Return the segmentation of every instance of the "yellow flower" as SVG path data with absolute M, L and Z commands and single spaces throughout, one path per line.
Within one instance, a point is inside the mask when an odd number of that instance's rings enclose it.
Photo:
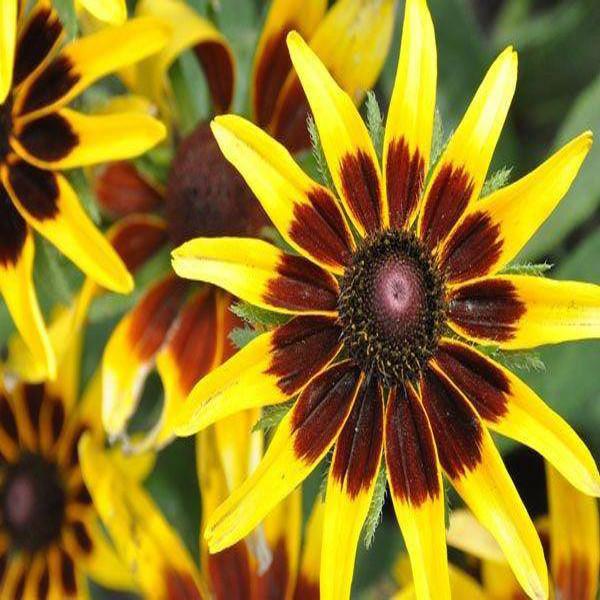
M 418 598 L 449 598 L 442 472 L 497 541 L 524 590 L 533 598 L 545 598 L 548 592 L 546 564 L 539 539 L 487 429 L 509 436 L 543 454 L 579 491 L 600 495 L 600 476 L 593 458 L 575 432 L 517 377 L 474 347 L 477 343 L 509 350 L 600 336 L 600 286 L 501 273 L 567 191 L 591 145 L 591 133 L 583 133 L 525 177 L 479 201 L 486 174 L 515 89 L 517 69 L 516 53 L 509 47 L 493 63 L 437 164 L 429 166 L 436 84 L 436 53 L 433 24 L 424 0 L 407 1 L 398 69 L 385 132 L 382 168 L 367 129 L 353 103 L 297 32 L 287 37 L 293 63 L 312 110 L 337 195 L 306 176 L 281 144 L 246 120 L 233 116 L 216 117 L 212 128 L 225 157 L 238 169 L 295 255 L 258 239 L 222 237 L 192 239 L 173 252 L 173 266 L 180 276 L 217 285 L 248 302 L 293 317 L 288 323 L 260 336 L 197 384 L 175 418 L 177 435 L 190 435 L 238 411 L 297 399 L 276 432 L 259 467 L 212 515 L 206 531 L 210 551 L 220 551 L 242 538 L 313 470 L 330 449 L 334 448 L 327 486 L 320 588 L 322 599 L 349 597 L 357 542 L 370 504 L 383 453 L 395 511 L 409 552 Z
M 546 469 L 548 493 L 549 515 L 536 520 L 536 526 L 550 560 L 551 587 L 552 597 L 563 600 L 595 600 L 597 596 L 600 554 L 600 533 L 597 500 L 582 494 L 570 485 L 554 468 L 547 464 Z M 453 597 L 477 600 L 519 600 L 527 597 L 512 574 L 505 557 L 496 542 L 468 510 L 460 509 L 452 512 L 448 534 L 448 544 L 464 552 L 466 556 L 478 558 L 481 582 L 454 566 L 450 565 L 450 583 Z M 414 589 L 411 585 L 410 567 L 402 556 L 397 562 L 396 575 L 402 590 L 394 596 L 394 600 L 407 600 L 414 597 Z
M 104 438 L 100 420 L 101 400 L 99 372 L 94 376 L 78 402 L 80 351 L 82 340 L 81 318 L 87 310 L 88 298 L 83 292 L 76 306 L 60 309 L 55 322 L 72 325 L 72 330 L 64 327 L 56 380 L 30 384 L 12 381 L 10 387 L 0 382 L 0 507 L 2 518 L 0 526 L 0 595 L 4 598 L 81 598 L 87 595 L 86 576 L 103 585 L 121 589 L 132 589 L 133 581 L 103 533 L 81 472 L 77 449 L 79 439 L 85 432 L 99 442 Z M 142 478 L 153 465 L 152 457 L 140 455 L 134 458 L 126 458 L 113 452 L 113 459 L 125 465 L 131 477 Z
M 123 293 L 131 291 L 133 284 L 131 277 L 113 250 L 87 216 L 70 184 L 59 171 L 108 160 L 135 156 L 157 143 L 165 134 L 162 124 L 146 116 L 126 114 L 90 117 L 65 107 L 68 103 L 99 78 L 159 50 L 166 41 L 165 26 L 154 19 L 139 19 L 63 45 L 65 34 L 56 13 L 48 1 L 35 2 L 29 14 L 19 14 L 17 0 L 4 0 L 0 12 L 0 289 L 17 328 L 37 359 L 51 377 L 55 373 L 56 365 L 32 283 L 34 251 L 33 229 L 45 237 L 85 272 L 106 288 Z
M 121 25 L 127 20 L 127 11 L 126 0 L 76 0 L 77 4 L 85 9 L 98 20 L 113 25 Z
M 230 331 L 237 324 L 228 310 L 231 298 L 209 286 L 187 286 L 170 273 L 158 278 L 131 312 L 122 319 L 108 343 L 104 358 L 104 424 L 109 437 L 125 436 L 127 424 L 138 404 L 146 375 L 156 366 L 164 384 L 165 402 L 157 424 L 137 449 L 164 445 L 173 438 L 173 416 L 199 378 L 223 361 L 223 352 L 234 352 L 226 348 Z M 100 206 L 111 217 L 160 211 L 164 206 L 163 217 L 146 217 L 148 244 L 175 246 L 200 235 L 258 235 L 269 220 L 236 170 L 224 158 L 207 123 L 202 123 L 178 144 L 165 190 L 150 182 L 131 164 L 123 161 L 103 166 L 95 173 L 94 185 Z M 395 0 L 340 0 L 327 14 L 325 1 L 296 2 L 276 0 L 271 6 L 258 46 L 251 78 L 256 117 L 272 113 L 287 89 L 299 89 L 284 40 L 291 26 L 301 26 L 307 35 L 313 33 L 314 46 L 325 61 L 335 67 L 339 80 L 358 102 L 375 80 L 383 64 L 391 36 Z M 149 111 L 153 101 L 176 126 L 168 71 L 177 57 L 185 50 L 192 50 L 205 72 L 215 113 L 230 109 L 234 90 L 234 56 L 224 37 L 189 6 L 178 0 L 141 0 L 135 14 L 161 19 L 173 32 L 164 49 L 123 74 L 131 89 L 141 95 L 132 100 L 143 111 Z M 289 95 L 301 132 L 305 138 L 308 107 L 303 93 Z M 352 64 L 343 61 L 341 53 L 352 58 Z
M 201 570 L 197 567 L 185 546 L 160 512 L 147 492 L 90 438 L 84 436 L 79 444 L 84 479 L 95 504 L 119 554 L 128 566 L 140 592 L 147 598 L 215 598 L 219 600 L 234 598 L 264 600 L 271 598 L 303 599 L 318 598 L 318 560 L 320 549 L 323 503 L 318 500 L 311 516 L 305 537 L 303 557 L 300 561 L 301 489 L 297 490 L 266 516 L 262 524 L 244 540 L 219 553 L 210 554 L 200 535 Z M 234 488 L 242 482 L 255 467 L 262 454 L 262 433 L 250 431 L 258 415 L 257 411 L 249 411 L 230 418 L 198 435 L 196 440 L 198 477 L 201 490 L 203 523 Z

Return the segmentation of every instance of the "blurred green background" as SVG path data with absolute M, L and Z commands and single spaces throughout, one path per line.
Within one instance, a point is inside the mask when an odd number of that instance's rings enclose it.
M 519 75 L 516 95 L 490 173 L 504 166 L 512 168 L 511 181 L 523 175 L 570 138 L 589 128 L 600 138 L 600 1 L 588 0 L 428 0 L 436 30 L 438 53 L 438 104 L 446 137 L 457 124 L 488 65 L 503 48 L 511 43 L 519 52 Z M 600 282 L 600 140 L 596 142 L 570 192 L 523 252 L 520 261 L 548 262 L 554 265 L 549 277 Z M 542 397 L 580 432 L 598 460 L 600 447 L 600 341 L 559 345 L 539 350 L 546 370 L 523 370 L 518 372 Z M 147 485 L 169 520 L 177 529 L 196 557 L 200 497 L 196 488 L 192 441 L 180 439 L 162 453 Z M 248 103 L 248 78 L 254 49 L 268 3 L 260 0 L 187 0 L 199 13 L 213 20 L 230 41 L 239 62 L 235 111 L 245 113 Z M 361 548 L 355 579 L 356 597 L 379 598 L 388 587 L 390 567 L 402 542 L 391 509 L 386 504 L 383 521 L 368 552 Z M 68 301 L 81 283 L 81 275 L 49 245 L 37 241 L 36 283 L 46 315 L 55 303 Z M 152 278 L 154 265 L 140 273 L 137 292 L 126 300 L 108 296 L 93 308 L 86 340 L 85 377 L 97 366 L 107 337 L 118 320 Z M 198 68 L 185 55 L 171 72 L 187 128 L 210 115 Z M 522 493 L 533 513 L 543 510 L 543 477 L 541 462 L 502 440 L 501 446 Z M 400 0 L 393 45 L 375 91 L 384 115 L 394 82 L 404 2 Z M 93 218 L 100 219 L 93 200 L 79 172 L 72 175 Z M 0 300 L 0 347 L 14 329 Z M 145 393 L 149 406 L 158 402 L 162 394 L 157 378 L 151 377 Z M 318 489 L 320 474 L 316 473 L 306 485 L 307 508 Z M 62 16 L 74 27 L 71 0 L 58 0 Z M 115 80 L 102 83 L 96 90 L 120 89 Z M 97 597 L 107 597 L 106 593 L 94 588 Z M 161 256 L 158 266 L 164 266 L 167 256 Z

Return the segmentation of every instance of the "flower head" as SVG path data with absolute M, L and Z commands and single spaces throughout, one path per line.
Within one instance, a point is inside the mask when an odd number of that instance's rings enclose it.
M 397 75 L 385 131 L 382 168 L 368 131 L 352 101 L 297 33 L 287 35 L 291 59 L 313 113 L 336 193 L 313 181 L 301 170 L 283 146 L 249 122 L 234 116 L 217 117 L 212 128 L 224 154 L 239 170 L 294 253 L 252 238 L 193 239 L 173 252 L 173 266 L 181 277 L 213 283 L 252 304 L 294 317 L 287 323 L 260 336 L 197 384 L 176 418 L 176 433 L 189 435 L 239 410 L 297 399 L 279 426 L 259 467 L 212 515 L 205 534 L 212 552 L 231 546 L 261 521 L 265 514 L 301 482 L 333 447 L 327 487 L 320 589 L 323 598 L 348 598 L 358 538 L 371 501 L 383 454 L 397 517 L 409 552 L 418 597 L 449 598 L 442 472 L 497 541 L 523 589 L 533 598 L 547 597 L 547 573 L 540 541 L 487 429 L 510 436 L 542 453 L 576 488 L 594 496 L 600 494 L 600 477 L 593 458 L 572 429 L 511 372 L 476 348 L 490 343 L 507 350 L 600 336 L 600 287 L 593 285 L 501 273 L 567 191 L 592 143 L 590 132 L 577 137 L 527 176 L 479 201 L 479 195 L 516 86 L 517 58 L 511 47 L 500 54 L 485 76 L 463 118 L 435 166 L 430 164 L 436 81 L 434 28 L 424 0 L 407 0 Z
M 90 117 L 65 106 L 99 78 L 157 51 L 167 41 L 164 26 L 153 19 L 140 19 L 64 44 L 66 34 L 55 11 L 49 2 L 37 1 L 27 15 L 18 10 L 24 3 L 8 0 L 3 3 L 0 42 L 0 289 L 17 327 L 38 362 L 42 363 L 50 376 L 55 372 L 56 364 L 32 283 L 34 251 L 33 231 L 37 231 L 104 287 L 118 292 L 130 292 L 133 284 L 131 277 L 118 257 L 86 214 L 67 178 L 59 171 L 113 159 L 135 156 L 157 143 L 164 135 L 164 126 L 147 116 L 124 114 Z

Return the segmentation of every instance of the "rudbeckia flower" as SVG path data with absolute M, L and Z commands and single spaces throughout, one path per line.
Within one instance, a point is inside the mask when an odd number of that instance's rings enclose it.
M 0 381 L 0 579 L 0 595 L 4 598 L 87 598 L 87 576 L 106 587 L 132 590 L 133 581 L 124 565 L 118 558 L 102 530 L 81 472 L 77 444 L 85 431 L 99 443 L 103 436 L 100 420 L 101 398 L 99 373 L 94 376 L 78 402 L 80 351 L 83 333 L 81 327 L 87 306 L 87 301 L 82 291 L 78 305 L 60 311 L 56 320 L 71 319 L 78 324 L 72 335 L 61 340 L 64 346 L 55 380 L 32 384 L 13 381 L 10 388 Z M 152 457 L 143 455 L 129 458 L 112 451 L 113 458 L 127 470 L 131 477 L 143 477 L 153 465 Z
M 200 569 L 195 563 L 188 550 L 145 490 L 122 470 L 117 462 L 86 435 L 79 444 L 84 479 L 103 522 L 124 562 L 128 565 L 140 591 L 145 597 L 162 598 L 214 598 L 221 600 L 233 598 L 263 600 L 271 598 L 296 598 L 306 600 L 318 597 L 318 560 L 320 549 L 323 503 L 318 499 L 308 522 L 304 544 L 304 551 L 300 559 L 301 489 L 297 490 L 266 516 L 262 524 L 244 540 L 219 553 L 209 555 L 206 545 L 200 535 Z M 230 418 L 197 436 L 197 470 L 201 493 L 203 522 L 227 496 L 255 467 L 262 453 L 262 432 L 250 433 L 257 416 L 256 411 L 250 411 Z
M 296 400 L 278 428 L 259 467 L 212 515 L 206 531 L 210 551 L 220 551 L 242 538 L 334 448 L 327 485 L 320 586 L 323 599 L 349 596 L 357 544 L 384 453 L 389 488 L 411 561 L 418 598 L 449 598 L 442 472 L 497 541 L 523 589 L 533 598 L 547 597 L 547 572 L 540 540 L 501 459 L 488 429 L 511 437 L 543 454 L 577 489 L 594 496 L 600 493 L 600 475 L 591 455 L 574 431 L 516 376 L 476 348 L 479 343 L 509 350 L 600 336 L 600 288 L 596 285 L 501 273 L 567 191 L 591 145 L 591 133 L 583 133 L 525 177 L 479 201 L 488 167 L 515 89 L 517 70 L 516 53 L 509 47 L 493 63 L 437 164 L 429 166 L 435 100 L 436 66 L 434 31 L 425 0 L 407 1 L 399 63 L 386 126 L 382 169 L 367 129 L 353 103 L 297 32 L 287 36 L 291 58 L 313 112 L 336 193 L 309 179 L 280 144 L 250 122 L 235 116 L 217 117 L 212 128 L 225 157 L 239 170 L 294 253 L 254 238 L 196 238 L 173 251 L 173 267 L 181 277 L 215 284 L 247 302 L 292 317 L 288 323 L 260 336 L 197 384 L 176 417 L 176 434 L 188 436 L 239 410 Z
M 123 293 L 131 291 L 133 282 L 124 265 L 88 217 L 62 170 L 108 160 L 136 156 L 157 143 L 166 133 L 161 123 L 146 116 L 126 114 L 98 117 L 86 116 L 65 106 L 98 78 L 159 50 L 167 39 L 164 25 L 153 19 L 137 19 L 117 28 L 112 28 L 62 46 L 65 34 L 57 15 L 48 1 L 36 2 L 28 14 L 18 14 L 17 0 L 2 1 L 0 30 L 0 290 L 17 327 L 35 357 L 52 377 L 56 365 L 32 283 L 34 251 L 33 231 L 37 231 L 75 263 L 79 268 L 106 288 Z
M 223 348 L 236 321 L 229 312 L 230 298 L 212 286 L 192 286 L 166 272 L 149 289 L 118 325 L 108 343 L 104 358 L 104 424 L 109 438 L 125 437 L 127 424 L 138 404 L 147 374 L 156 366 L 166 391 L 162 414 L 140 448 L 163 445 L 173 438 L 172 416 L 201 377 L 223 361 Z M 152 238 L 162 235 L 166 245 L 173 247 L 198 236 L 232 235 L 258 235 L 268 219 L 241 176 L 224 158 L 208 125 L 202 122 L 177 145 L 166 186 L 153 184 L 130 163 L 122 161 L 100 167 L 95 176 L 95 189 L 101 209 L 114 218 L 133 213 L 156 213 Z M 341 0 L 325 15 L 325 1 L 293 2 L 276 0 L 272 5 L 258 46 L 252 78 L 255 112 L 268 113 L 262 106 L 278 97 L 285 80 L 298 81 L 290 72 L 291 65 L 284 39 L 291 26 L 309 20 L 303 26 L 307 33 L 314 31 L 315 46 L 327 62 L 337 68 L 340 81 L 356 100 L 361 99 L 367 86 L 371 85 L 382 67 L 390 40 L 395 2 Z M 139 97 L 157 105 L 176 130 L 178 121 L 168 77 L 169 68 L 184 50 L 192 50 L 203 69 L 211 95 L 213 108 L 218 113 L 229 109 L 233 100 L 234 82 L 233 55 L 224 37 L 209 23 L 184 3 L 177 0 L 144 0 L 138 4 L 137 14 L 160 19 L 172 29 L 172 36 L 163 50 L 130 70 L 124 78 Z M 301 102 L 296 106 L 305 136 L 306 96 L 292 95 Z M 267 66 L 274 62 L 278 65 L 279 81 L 270 80 L 276 75 Z M 339 53 L 343 49 L 345 57 L 352 57 L 352 70 Z
M 595 600 L 597 596 L 600 561 L 600 530 L 597 501 L 577 491 L 553 468 L 546 465 L 549 512 L 535 522 L 549 560 L 552 597 L 564 600 Z M 452 512 L 448 534 L 448 543 L 466 554 L 467 560 L 476 559 L 480 574 L 480 582 L 454 565 L 450 567 L 451 590 L 454 597 L 478 600 L 517 600 L 526 597 L 513 575 L 501 550 L 494 540 L 468 510 L 460 509 Z M 396 566 L 397 578 L 403 589 L 394 596 L 393 600 L 402 600 L 414 597 L 414 591 L 410 583 L 410 568 L 402 556 Z

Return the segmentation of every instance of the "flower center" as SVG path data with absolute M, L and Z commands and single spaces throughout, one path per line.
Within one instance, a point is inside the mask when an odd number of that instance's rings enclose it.
M 64 490 L 61 484 L 57 467 L 37 454 L 24 454 L 17 463 L 8 467 L 3 485 L 0 491 L 0 503 L 3 519 L 3 525 L 9 534 L 14 547 L 33 552 L 46 546 L 59 537 L 64 517 L 66 499 Z
M 11 148 L 9 141 L 12 130 L 13 123 L 12 118 L 12 99 L 10 93 L 5 102 L 0 105 L 0 163 L 4 162 Z
M 170 236 L 174 244 L 178 245 L 195 237 L 234 236 L 255 236 L 269 222 L 259 203 L 240 175 L 223 156 L 212 133 L 208 124 L 202 122 L 192 133 L 181 142 L 171 166 L 166 194 L 166 212 Z
M 350 355 L 365 372 L 375 374 L 383 384 L 389 387 L 417 377 L 426 363 L 435 351 L 444 319 L 445 305 L 442 278 L 431 256 L 412 232 L 389 230 L 369 238 L 356 252 L 342 279 L 338 308 L 343 330 L 344 341 Z

